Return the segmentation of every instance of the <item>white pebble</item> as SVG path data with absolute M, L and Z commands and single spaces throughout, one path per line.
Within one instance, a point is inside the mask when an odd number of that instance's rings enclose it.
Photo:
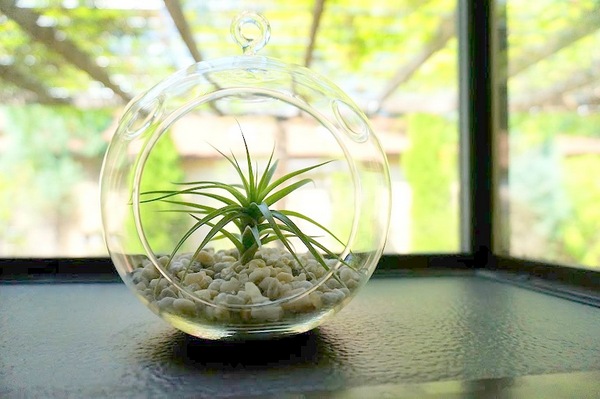
M 299 275 L 294 277 L 293 280 L 294 281 L 306 281 L 306 274 L 304 273 L 300 273 Z
M 273 277 L 267 276 L 269 277 L 265 277 L 258 285 L 258 286 L 261 290 L 263 292 L 267 291 L 268 288 L 273 281 L 279 281 Z
M 340 299 L 338 295 L 333 291 L 329 291 L 322 294 L 321 298 L 323 305 L 327 306 L 331 306 L 337 303 Z
M 195 291 L 201 289 L 201 288 L 198 284 L 194 283 L 195 284 L 191 284 L 187 286 L 187 290 L 191 291 Z
M 313 305 L 311 300 L 308 295 L 303 295 L 298 298 L 286 303 L 282 305 L 284 308 L 293 312 L 305 312 L 312 309 Z M 295 289 L 290 292 L 288 296 L 291 296 L 305 292 L 305 290 L 301 288 Z
M 248 263 L 248 267 L 253 268 L 262 268 L 266 266 L 266 263 L 261 259 L 254 259 L 249 262 Z
M 336 304 L 342 301 L 346 296 L 346 292 L 349 293 L 349 292 L 350 291 L 345 288 L 343 289 L 334 289 L 328 293 L 324 293 L 322 296 L 323 303 L 328 304 Z
M 159 272 L 153 264 L 150 264 L 143 269 L 142 273 L 142 277 L 149 281 L 157 278 L 161 276 Z
M 350 279 L 350 280 L 346 282 L 346 286 L 350 289 L 354 289 L 358 287 L 358 281 L 354 280 L 355 279 Z
M 230 305 L 242 305 L 246 302 L 245 301 L 242 297 L 239 296 L 239 292 L 238 295 L 228 294 L 226 294 L 225 303 L 229 304 Z
M 332 289 L 341 288 L 342 286 L 335 278 L 331 278 L 326 282 L 327 286 Z
M 142 277 L 141 276 L 142 273 L 144 269 L 141 266 L 140 268 L 134 269 L 131 273 L 131 277 L 134 282 L 139 282 Z
M 240 286 L 240 282 L 234 277 L 233 277 L 228 281 L 226 281 L 221 284 L 220 289 L 221 292 L 236 292 L 239 290 Z
M 319 279 L 320 278 L 327 272 L 323 267 L 319 266 L 319 267 L 312 270 L 312 274 L 313 272 L 315 276 L 315 279 Z
M 228 309 L 217 307 L 219 308 L 215 308 L 215 315 L 218 320 L 226 322 L 230 320 L 231 318 L 231 314 L 229 310 Z
M 255 308 L 251 310 L 251 317 L 256 320 L 261 321 L 276 321 L 280 320 L 283 316 L 283 308 L 280 306 L 274 305 L 276 306 L 270 306 Z
M 265 277 L 269 277 L 270 276 L 270 272 L 268 268 L 256 268 L 251 272 L 249 276 L 249 280 L 255 283 L 262 281 Z
M 214 278 L 215 272 L 213 270 L 209 269 L 204 269 L 204 270 L 209 277 Z
M 176 298 L 177 296 L 177 295 L 174 291 L 169 288 L 165 288 L 167 289 L 162 290 L 159 295 L 158 298 L 159 300 L 164 298 L 169 297 Z
M 213 290 L 219 291 L 222 283 L 225 281 L 221 279 L 215 279 L 209 284 L 208 289 Z
M 169 264 L 168 269 L 168 270 L 172 272 L 175 270 L 173 269 L 178 269 L 177 271 L 181 269 L 182 265 L 180 261 L 179 260 L 175 260 Z
M 208 252 L 204 250 L 203 250 L 198 253 L 196 260 L 197 260 L 205 266 L 211 266 L 215 264 L 214 256 Z
M 208 288 L 213 281 L 211 277 L 207 276 L 204 271 L 199 271 L 201 272 L 189 274 L 185 277 L 184 284 L 189 285 L 196 284 L 200 290 L 201 289 Z
M 158 280 L 157 288 L 160 290 L 163 290 L 170 286 L 170 285 L 169 281 L 163 278 Z
M 210 276 L 206 276 L 202 281 L 200 284 L 200 287 L 201 289 L 208 288 L 208 287 L 212 282 L 213 280 Z
M 293 273 L 291 267 L 284 265 L 278 268 L 282 269 L 280 270 L 286 273 L 292 274 L 292 278 L 293 277 Z
M 317 289 L 320 292 L 328 292 L 332 290 L 325 284 L 320 284 Z
M 217 273 L 219 273 L 223 271 L 223 269 L 224 269 L 231 265 L 230 264 L 225 262 L 221 262 L 214 264 L 215 265 L 211 268 Z
M 236 275 L 236 272 L 230 267 L 228 267 L 224 269 L 219 273 L 220 278 L 224 280 L 229 280 Z
M 287 283 L 289 284 L 282 284 L 280 288 L 281 296 L 280 296 L 281 298 L 289 296 L 289 293 L 292 289 L 291 284 Z
M 196 273 L 187 274 L 183 282 L 184 284 L 189 285 L 196 283 L 196 284 L 200 285 L 199 283 L 206 277 L 206 273 L 200 272 Z
M 179 258 L 179 262 L 181 263 L 183 267 L 188 267 L 190 264 L 190 259 L 191 258 L 182 256 L 182 257 Z
M 316 291 L 309 293 L 309 298 L 312 304 L 315 309 L 320 309 L 323 305 L 322 300 L 321 298 L 323 294 L 317 291 Z
M 171 297 L 165 297 L 163 298 L 157 302 L 158 307 L 163 311 L 168 309 L 171 308 L 175 300 L 175 298 Z
M 319 269 L 323 267 L 314 259 L 309 259 L 311 260 L 308 260 L 305 267 L 309 270 L 313 271 Z
M 203 290 L 198 290 L 194 292 L 198 297 L 198 298 L 202 299 L 206 301 L 211 301 L 212 297 L 211 292 L 209 289 L 201 289 Z
M 353 270 L 346 266 L 345 266 L 341 269 L 340 276 L 341 280 L 345 282 L 347 282 L 352 279 L 355 279 L 355 274 L 356 274 Z
M 238 276 L 238 278 L 241 283 L 245 283 L 249 281 L 249 275 L 246 273 L 240 273 Z
M 276 277 L 280 282 L 287 283 L 291 282 L 293 280 L 293 276 L 291 273 L 281 272 L 277 274 Z
M 190 300 L 182 298 L 178 298 L 173 301 L 173 305 L 174 309 L 182 313 L 190 315 L 194 315 L 196 310 L 196 307 L 194 303 Z
M 291 285 L 293 289 L 300 288 L 307 290 L 313 287 L 313 283 L 312 283 L 309 281 L 293 281 L 291 284 Z
M 220 292 L 214 299 L 214 303 L 219 304 L 225 304 L 226 302 L 226 296 L 229 295 L 224 292 Z
M 234 272 L 239 274 L 241 271 L 246 269 L 246 265 L 241 264 L 240 262 L 237 262 L 232 265 L 232 268 Z
M 270 301 L 268 300 L 270 299 L 261 295 L 259 296 L 253 296 L 250 298 L 250 302 L 253 304 L 258 304 L 266 302 Z
M 281 288 L 282 286 L 278 279 L 273 278 L 269 284 L 266 290 L 266 295 L 269 299 L 274 300 L 278 299 L 281 295 Z
M 166 266 L 169 261 L 170 258 L 167 256 L 163 256 L 159 258 L 158 261 L 162 266 Z
M 249 302 L 250 300 L 250 296 L 243 290 L 241 290 L 237 292 L 236 296 L 242 300 L 242 303 L 240 304 L 245 304 Z
M 245 292 L 251 297 L 260 296 L 262 296 L 262 293 L 258 287 L 252 282 L 246 282 L 244 288 Z
M 292 260 L 286 257 L 282 257 L 284 258 L 279 258 L 276 262 L 277 265 L 286 266 L 290 266 L 288 265 L 292 264 Z
M 214 320 L 215 318 L 215 308 L 212 306 L 206 306 L 204 309 L 204 317 L 209 320 Z

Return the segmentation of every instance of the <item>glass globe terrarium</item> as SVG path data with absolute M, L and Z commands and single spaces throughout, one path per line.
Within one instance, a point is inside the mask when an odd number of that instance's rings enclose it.
M 236 339 L 263 338 L 299 333 L 312 329 L 344 307 L 371 276 L 383 251 L 389 223 L 390 187 L 386 158 L 364 114 L 337 86 L 308 69 L 254 54 L 269 40 L 269 23 L 259 14 L 243 13 L 232 24 L 232 34 L 244 50 L 244 55 L 200 62 L 176 73 L 133 100 L 126 109 L 105 156 L 101 178 L 101 205 L 106 244 L 121 278 L 144 304 L 175 327 L 194 336 L 211 339 Z M 250 25 L 259 33 L 251 39 L 244 30 Z

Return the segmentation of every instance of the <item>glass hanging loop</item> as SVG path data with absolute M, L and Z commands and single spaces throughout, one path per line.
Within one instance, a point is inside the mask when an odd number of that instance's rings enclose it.
M 232 21 L 231 28 L 231 34 L 234 39 L 240 46 L 245 55 L 254 55 L 266 45 L 270 38 L 270 25 L 267 19 L 262 14 L 251 12 L 243 12 Z

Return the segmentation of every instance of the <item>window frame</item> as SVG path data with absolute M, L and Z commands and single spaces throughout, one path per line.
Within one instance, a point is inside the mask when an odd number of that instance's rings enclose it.
M 498 255 L 503 245 L 500 226 L 503 215 L 500 209 L 498 156 L 497 144 L 501 122 L 501 107 L 506 107 L 506 78 L 502 79 L 506 63 L 505 41 L 506 30 L 503 5 L 494 0 L 457 0 L 457 14 L 459 105 L 460 229 L 460 251 L 456 253 L 432 254 L 384 254 L 375 273 L 387 274 L 399 271 L 418 272 L 428 270 L 468 270 L 504 272 L 600 291 L 600 271 L 578 268 L 521 258 Z M 91 257 L 87 258 L 0 258 L 0 282 L 21 282 L 25 281 L 46 282 L 112 282 L 121 281 L 109 257 Z
M 515 273 L 530 279 L 536 278 L 567 285 L 600 291 L 600 271 L 517 257 L 501 255 L 507 244 L 501 227 L 506 215 L 501 211 L 499 153 L 499 137 L 501 129 L 507 129 L 506 121 L 500 117 L 508 115 L 506 70 L 507 66 L 506 17 L 505 3 L 494 0 L 459 0 L 458 32 L 459 36 L 459 96 L 461 168 L 461 234 L 466 250 L 472 254 L 476 269 Z

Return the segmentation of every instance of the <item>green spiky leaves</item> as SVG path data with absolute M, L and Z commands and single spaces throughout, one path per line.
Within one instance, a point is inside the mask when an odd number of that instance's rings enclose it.
M 298 239 L 306 249 L 325 269 L 329 270 L 325 257 L 334 258 L 346 264 L 339 256 L 328 249 L 313 237 L 303 233 L 294 220 L 301 220 L 311 224 L 327 235 L 344 245 L 331 231 L 308 216 L 293 211 L 272 209 L 273 204 L 313 181 L 308 178 L 301 178 L 307 173 L 333 161 L 328 161 L 294 171 L 273 181 L 279 161 L 273 159 L 274 154 L 273 150 L 262 173 L 253 164 L 244 135 L 241 133 L 245 151 L 246 174 L 233 153 L 228 155 L 215 148 L 217 152 L 226 159 L 235 170 L 240 180 L 239 184 L 227 184 L 216 181 L 200 181 L 181 183 L 174 183 L 181 189 L 171 190 L 151 191 L 142 193 L 141 203 L 161 201 L 177 206 L 169 211 L 188 213 L 195 221 L 191 228 L 179 239 L 171 254 L 171 259 L 194 233 L 201 228 L 208 228 L 208 232 L 196 249 L 193 259 L 213 240 L 228 239 L 239 252 L 242 265 L 252 260 L 257 250 L 264 245 L 278 240 L 300 265 L 302 265 L 292 245 L 291 239 Z M 198 202 L 183 200 L 184 196 L 198 198 Z M 210 198 L 215 206 L 200 204 Z M 229 230 L 234 226 L 236 231 Z

